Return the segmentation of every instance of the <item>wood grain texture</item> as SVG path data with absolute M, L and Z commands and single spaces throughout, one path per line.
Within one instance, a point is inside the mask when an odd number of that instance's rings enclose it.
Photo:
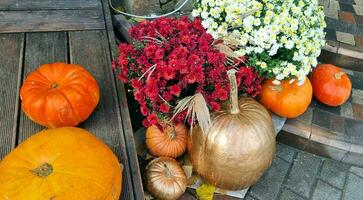
M 131 123 L 126 95 L 124 86 L 122 82 L 117 79 L 115 74 L 114 78 L 116 83 L 118 101 L 120 108 L 121 116 L 123 125 L 123 129 L 130 166 L 130 171 L 132 175 L 133 186 L 135 197 L 135 199 L 145 199 L 139 164 L 138 159 L 135 141 L 134 135 Z M 116 59 L 118 54 L 117 49 L 118 49 L 116 43 L 113 28 L 111 16 L 108 4 L 108 0 L 102 0 L 107 31 L 108 35 L 109 46 L 111 51 L 111 59 L 114 60 Z
M 0 33 L 15 32 L 39 32 L 54 31 L 77 30 L 104 29 L 104 19 L 103 14 L 101 9 L 93 9 L 91 10 L 54 10 L 32 11 L 0 11 Z
M 8 154 L 15 145 L 16 134 L 17 130 L 17 124 L 19 97 L 19 89 L 21 73 L 22 61 L 24 45 L 24 34 L 0 34 L 0 103 L 0 160 L 7 154 Z
M 0 3 L 0 10 L 5 10 L 3 11 L 12 10 L 49 10 L 70 9 L 85 9 L 96 8 L 101 6 L 101 2 L 98 0 L 1 0 Z
M 125 170 L 123 172 L 123 186 L 121 200 L 129 200 L 134 199 L 132 180 L 133 177 L 130 172 L 130 165 L 128 158 L 122 124 L 120 109 L 118 105 L 114 79 L 111 67 L 110 50 L 108 44 L 107 32 L 104 30 L 95 30 L 93 31 L 77 31 L 69 33 L 70 57 L 70 62 L 80 64 L 86 68 L 96 79 L 100 87 L 100 101 L 96 109 L 89 119 L 84 122 L 81 126 L 93 133 L 108 145 L 118 157 L 119 161 L 125 166 Z
M 27 33 L 26 36 L 25 48 L 23 80 L 25 79 L 28 74 L 43 64 L 55 62 L 63 62 L 67 61 L 67 32 L 54 32 L 52 33 Z M 19 131 L 19 135 L 18 142 L 20 143 L 26 139 L 33 134 L 43 129 L 43 127 L 33 122 L 26 116 L 24 112 L 20 112 Z

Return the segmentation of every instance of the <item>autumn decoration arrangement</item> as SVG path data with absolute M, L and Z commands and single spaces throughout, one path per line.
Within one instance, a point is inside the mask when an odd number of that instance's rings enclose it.
M 108 146 L 84 129 L 73 127 L 87 119 L 98 104 L 100 90 L 95 78 L 80 65 L 61 63 L 52 63 L 43 65 L 28 75 L 21 88 L 20 95 L 23 112 L 33 121 L 50 129 L 45 130 L 35 134 L 27 139 L 5 157 L 0 163 L 0 199 L 32 200 L 49 199 L 76 199 L 80 200 L 97 199 L 117 200 L 121 196 L 123 166 Z
M 204 191 L 216 187 L 226 190 L 240 190 L 255 184 L 266 170 L 270 167 L 275 153 L 275 130 L 272 121 L 272 114 L 287 118 L 294 118 L 303 114 L 308 108 L 314 95 L 322 103 L 332 106 L 341 105 L 349 98 L 351 87 L 348 75 L 336 66 L 322 64 L 312 70 L 317 64 L 316 58 L 325 42 L 323 29 L 325 25 L 322 9 L 315 0 L 303 1 L 244 1 L 195 1 L 194 20 L 186 17 L 174 18 L 160 18 L 143 21 L 130 28 L 129 33 L 133 42 L 119 44 L 119 57 L 112 64 L 120 80 L 124 82 L 140 106 L 139 110 L 144 117 L 143 124 L 146 128 L 145 143 L 149 153 L 153 157 L 146 168 L 145 185 L 149 193 L 157 199 L 176 200 L 184 193 L 186 186 L 193 184 L 194 173 L 211 185 L 204 185 L 197 190 L 197 195 L 208 196 Z M 192 166 L 193 174 L 186 168 L 186 161 Z M 287 20 L 280 20 L 281 12 Z M 303 18 L 305 23 L 295 23 Z

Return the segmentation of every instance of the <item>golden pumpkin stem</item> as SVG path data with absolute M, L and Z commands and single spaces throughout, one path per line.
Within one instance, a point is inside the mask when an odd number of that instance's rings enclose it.
M 51 88 L 57 88 L 59 85 L 58 84 L 54 82 L 54 83 L 51 84 Z
M 37 176 L 42 177 L 46 177 L 50 175 L 53 171 L 53 167 L 49 164 L 47 163 L 45 163 L 36 168 L 32 170 L 29 171 Z
M 336 78 L 334 79 L 340 80 L 342 75 L 346 73 L 344 72 L 337 72 L 339 73 L 335 73 L 334 77 Z
M 176 138 L 176 134 L 174 125 L 168 125 L 165 130 L 170 140 L 172 140 Z
M 165 171 L 165 175 L 167 178 L 171 178 L 172 176 L 172 174 L 170 170 L 167 165 L 167 164 L 164 163 Z
M 271 90 L 281 92 L 282 90 L 282 86 L 280 85 L 275 85 L 273 86 L 269 86 L 269 87 Z
M 230 94 L 231 108 L 230 112 L 233 114 L 241 113 L 240 112 L 238 101 L 238 89 L 236 77 L 235 72 L 236 74 L 236 70 L 232 69 L 227 72 L 229 78 L 230 84 Z

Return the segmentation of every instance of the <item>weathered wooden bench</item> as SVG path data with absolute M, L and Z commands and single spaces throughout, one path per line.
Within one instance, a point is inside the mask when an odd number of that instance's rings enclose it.
M 143 190 L 129 113 L 124 87 L 115 77 L 111 68 L 111 61 L 116 55 L 116 45 L 107 0 L 65 0 L 61 1 L 51 0 L 47 1 L 35 0 L 31 1 L 25 0 L 1 0 L 0 5 L 0 129 L 0 160 L 27 137 L 45 128 L 30 121 L 21 110 L 19 95 L 19 90 L 22 82 L 28 74 L 42 64 L 58 61 L 81 64 L 97 79 L 101 90 L 101 96 L 99 104 L 90 118 L 79 126 L 87 129 L 105 142 L 118 157 L 119 161 L 124 165 L 123 178 L 122 200 L 144 199 Z

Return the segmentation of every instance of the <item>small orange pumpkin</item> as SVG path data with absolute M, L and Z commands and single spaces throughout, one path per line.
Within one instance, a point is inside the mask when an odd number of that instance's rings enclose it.
M 351 82 L 347 74 L 340 69 L 340 68 L 330 64 L 319 64 L 313 71 L 311 77 L 311 84 L 312 82 L 314 96 L 321 102 L 327 105 L 332 106 L 337 106 L 341 105 L 347 101 L 349 97 L 351 92 L 352 86 Z
M 154 125 L 147 128 L 146 135 L 146 144 L 149 151 L 153 156 L 162 156 L 175 158 L 182 155 L 186 150 L 188 128 L 183 124 L 172 125 L 168 124 L 163 126 L 163 130 L 160 130 L 160 128 Z
M 36 70 L 29 74 L 23 84 L 20 91 L 20 97 L 22 101 L 22 109 L 27 116 L 32 120 L 44 126 L 52 128 L 66 126 L 74 126 L 87 119 L 95 108 L 99 101 L 99 88 L 97 83 L 93 76 L 87 72 L 81 65 L 61 63 L 53 63 L 51 64 L 45 64 L 41 66 Z
M 118 200 L 120 196 L 122 183 L 122 167 L 109 147 L 93 135 L 83 129 L 72 127 L 58 128 L 45 130 L 33 135 L 21 144 L 3 159 L 0 163 L 0 199 L 23 200 L 88 200 L 93 199 Z
M 309 106 L 311 102 L 313 93 L 311 84 L 308 78 L 305 78 L 304 84 L 299 85 L 297 80 L 291 83 L 291 79 L 280 81 L 280 85 L 275 85 L 273 82 L 274 79 L 269 79 L 264 81 L 262 85 L 262 89 L 259 101 L 267 108 L 276 114 L 282 117 L 293 118 L 297 117 L 305 112 Z

